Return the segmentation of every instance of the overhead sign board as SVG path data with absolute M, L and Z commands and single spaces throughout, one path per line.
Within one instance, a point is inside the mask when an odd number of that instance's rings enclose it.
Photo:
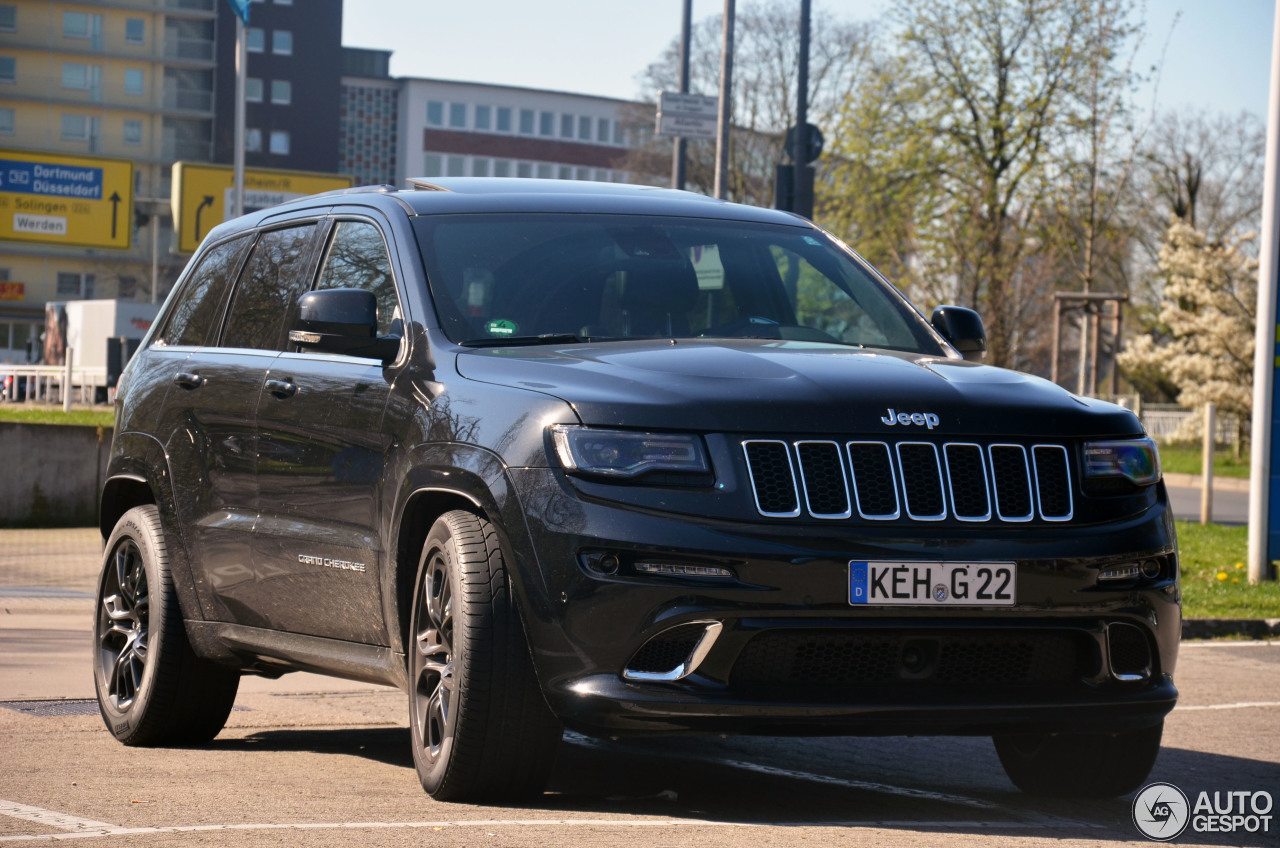
M 127 160 L 26 152 L 0 149 L 0 239 L 81 247 L 126 249 L 130 247 L 133 224 L 133 163 Z
M 661 92 L 659 100 L 656 133 L 661 136 L 707 139 L 714 139 L 717 135 L 719 111 L 719 98 L 669 92 Z
M 234 169 L 229 166 L 184 162 L 177 162 L 173 166 L 171 202 L 175 231 L 178 235 L 178 252 L 193 253 L 206 234 L 216 226 L 232 217 L 234 182 Z M 310 172 L 264 169 L 245 169 L 244 212 L 252 212 L 298 198 L 321 192 L 352 187 L 355 181 L 351 176 Z

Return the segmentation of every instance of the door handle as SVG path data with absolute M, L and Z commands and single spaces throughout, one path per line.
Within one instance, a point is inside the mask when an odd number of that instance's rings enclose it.
M 268 379 L 265 383 L 265 387 L 266 391 L 278 399 L 283 400 L 293 396 L 297 390 L 297 385 L 288 380 Z
M 194 372 L 177 372 L 173 378 L 173 382 L 184 389 L 191 390 L 201 387 L 208 380 Z

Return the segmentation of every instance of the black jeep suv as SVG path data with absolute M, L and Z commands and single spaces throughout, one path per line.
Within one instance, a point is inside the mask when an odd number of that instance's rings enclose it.
M 798 217 L 665 190 L 551 181 L 447 179 L 318 195 L 252 214 L 215 228 L 190 263 L 118 386 L 116 428 L 100 515 L 105 551 L 95 622 L 94 671 L 103 720 L 125 745 L 207 742 L 224 726 L 242 673 L 276 676 L 298 669 L 400 687 L 407 692 L 413 754 L 423 786 L 438 799 L 513 798 L 541 789 L 564 727 L 595 734 L 991 734 L 1010 778 L 1028 792 L 1106 795 L 1133 790 L 1151 769 L 1176 692 L 1172 682 L 1181 624 L 1175 533 L 1154 445 L 1130 411 L 1073 394 L 1035 377 L 978 364 L 986 342 L 976 313 L 943 305 L 927 321 L 880 275 L 825 231 Z

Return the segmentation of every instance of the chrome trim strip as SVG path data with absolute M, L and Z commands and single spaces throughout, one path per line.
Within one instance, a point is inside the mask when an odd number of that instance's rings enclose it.
M 908 517 L 913 520 L 928 521 L 941 521 L 947 517 L 947 493 L 943 491 L 942 467 L 936 445 L 930 442 L 908 441 L 902 441 L 895 444 L 895 452 L 897 456 L 900 474 L 902 478 L 903 499 Z M 937 481 L 942 499 L 942 512 L 935 515 L 917 515 L 912 512 L 907 493 L 907 484 L 902 462 L 901 451 L 902 446 L 913 446 L 916 445 L 923 445 L 928 447 L 932 450 L 937 472 Z
M 754 498 L 758 513 L 764 517 L 777 518 L 795 518 L 801 514 L 799 495 L 795 475 L 795 470 L 790 448 L 787 442 L 779 440 L 761 440 L 745 440 L 741 442 L 742 447 Z M 764 511 L 760 505 L 758 492 L 747 447 L 751 444 L 774 444 L 781 445 L 786 455 L 791 479 L 792 491 L 797 505 L 794 511 L 782 513 L 772 513 Z
M 1021 445 L 1002 443 L 993 443 L 988 445 L 987 454 L 991 469 L 991 476 L 996 513 L 1000 520 L 1010 522 L 1029 522 L 1034 518 L 1036 503 L 1025 447 Z M 1015 448 L 1021 452 L 1022 460 L 1022 465 L 1026 479 L 1029 510 L 1025 516 L 1006 516 L 1001 512 L 998 491 L 998 482 L 994 472 L 995 461 L 991 452 L 996 448 Z
M 680 680 L 694 672 L 707 656 L 723 629 L 723 624 L 718 620 L 684 622 L 676 627 L 692 624 L 705 624 L 704 631 L 687 659 L 669 672 L 641 672 L 624 669 L 623 679 L 645 682 L 668 682 Z
M 1069 456 L 1066 447 L 1061 445 L 1039 444 L 1032 446 L 1031 454 L 1035 480 L 1035 491 L 1036 507 L 1041 518 L 1046 521 L 1055 522 L 1061 522 L 1070 521 L 1073 517 L 1074 503 Z M 1045 514 L 1041 500 L 1040 477 L 1036 452 L 1042 449 L 1048 450 L 1056 450 L 1061 452 L 1063 465 L 1066 475 L 1066 496 L 1068 503 L 1067 514 L 1058 516 L 1052 516 Z
M 943 448 L 943 456 L 945 460 L 946 480 L 952 515 L 958 520 L 968 522 L 986 522 L 992 518 L 992 508 L 991 485 L 988 478 L 986 458 L 981 445 L 974 443 L 944 443 Z M 955 487 L 951 479 L 950 468 L 950 458 L 947 450 L 952 447 L 971 447 L 977 449 L 979 461 L 983 479 L 984 495 L 987 505 L 987 509 L 984 515 L 967 517 L 960 515 L 956 507 L 955 498 Z
M 852 516 L 851 501 L 843 454 L 838 443 L 824 440 L 801 440 L 793 443 L 796 449 L 796 455 L 800 473 L 800 484 L 804 493 L 804 506 L 811 516 L 818 519 L 832 520 L 847 519 Z M 835 451 L 837 464 L 840 470 L 846 503 L 846 509 L 841 513 L 828 514 L 815 512 L 810 502 L 805 475 L 805 465 L 800 451 L 800 447 L 807 444 L 830 445 Z
M 886 442 L 880 441 L 851 441 L 846 443 L 845 450 L 852 482 L 852 486 L 855 503 L 860 518 L 868 520 L 897 520 L 901 515 L 901 504 L 893 460 L 893 454 Z M 890 487 L 894 497 L 894 511 L 890 514 L 870 514 L 863 512 L 860 501 L 859 489 L 850 449 L 854 445 L 878 445 L 884 449 L 890 476 Z

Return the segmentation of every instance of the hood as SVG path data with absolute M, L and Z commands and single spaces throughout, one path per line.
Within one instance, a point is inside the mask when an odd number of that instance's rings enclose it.
M 457 368 L 465 378 L 537 391 L 567 401 L 586 425 L 762 434 L 890 435 L 925 434 L 940 437 L 1012 434 L 1030 436 L 1122 436 L 1143 432 L 1134 414 L 1113 404 L 1080 398 L 1045 380 L 1030 375 L 954 359 L 797 341 L 665 339 L 556 346 L 471 349 L 457 356 Z

